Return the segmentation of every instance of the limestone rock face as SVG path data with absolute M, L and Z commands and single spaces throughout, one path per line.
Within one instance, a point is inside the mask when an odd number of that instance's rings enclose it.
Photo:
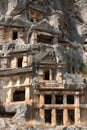
M 0 13 L 4 15 L 6 12 L 8 7 L 7 4 L 8 6 L 8 1 L 6 0 L 0 0 Z
M 71 17 L 70 16 L 71 22 L 71 40 L 72 38 L 74 42 L 75 40 L 79 42 L 80 43 L 84 42 L 85 39 L 87 35 L 87 1 L 85 0 L 78 0 L 74 2 L 72 7 L 73 9 Z
M 42 6 L 45 6 L 46 15 L 47 15 L 48 15 L 48 19 L 49 19 L 51 24 L 55 26 L 57 28 L 59 26 L 61 30 L 61 31 L 64 35 L 64 38 L 67 39 L 67 38 L 71 40 L 72 41 L 76 41 L 80 43 L 84 42 L 86 38 L 87 34 L 87 0 L 72 0 L 67 0 L 67 2 L 62 0 L 61 1 L 57 0 L 52 1 L 48 0 L 50 1 L 42 1 Z M 26 1 L 20 0 L 13 0 L 15 1 L 9 0 L 1 0 L 0 3 L 0 20 L 5 20 L 5 21 L 9 19 L 9 18 L 14 19 L 18 19 L 19 17 L 23 19 L 28 19 L 28 12 L 27 7 L 33 2 L 35 4 L 39 3 L 38 2 L 37 0 L 36 2 L 33 0 L 24 0 Z M 55 10 L 58 13 L 54 14 Z M 53 12 L 53 15 L 49 15 L 52 14 Z
M 28 118 L 32 115 L 29 114 L 32 113 L 28 111 L 32 111 L 31 110 L 30 106 L 25 103 L 18 103 L 20 104 L 13 103 L 15 104 L 6 105 L 4 106 L 5 112 L 6 113 L 11 112 L 15 112 L 15 115 L 12 117 L 16 120 L 20 120 L 24 121 L 25 119 L 28 120 L 30 119 Z
M 0 69 L 2 69 L 0 72 L 1 79 L 0 84 L 0 116 L 3 117 L 3 113 L 5 117 L 0 119 L 0 129 L 3 130 L 44 130 L 43 128 L 35 125 L 31 127 L 29 125 L 26 129 L 25 120 L 33 119 L 31 114 L 33 110 L 33 99 L 39 105 L 35 104 L 36 109 L 38 115 L 38 110 L 42 111 L 43 107 L 40 107 L 39 102 L 40 94 L 39 90 L 36 96 L 39 95 L 35 100 L 33 96 L 36 90 L 45 85 L 48 87 L 50 85 L 51 89 L 53 89 L 53 85 L 51 86 L 51 82 L 56 87 L 60 84 L 65 85 L 63 89 L 74 90 L 84 89 L 87 85 L 87 81 L 79 75 L 73 74 L 64 75 L 66 72 L 71 73 L 78 73 L 80 69 L 80 66 L 82 63 L 87 61 L 87 0 L 29 0 L 0 0 L 0 39 L 1 37 L 0 46 L 1 51 L 0 56 Z M 80 126 L 76 127 L 74 126 L 70 127 L 60 126 L 58 127 L 46 128 L 45 130 L 84 130 L 87 129 Z M 14 95 L 17 88 L 17 96 L 23 91 L 21 98 L 25 98 L 20 101 L 20 99 L 13 100 Z M 51 80 L 45 84 L 39 81 L 44 79 L 45 80 Z M 65 84 L 62 82 L 64 77 Z M 4 120 L 9 117 L 11 118 L 6 120 Z M 39 17 L 41 13 L 41 19 Z M 42 68 L 45 70 L 40 70 Z M 71 70 L 68 69 L 71 67 Z M 49 71 L 46 70 L 49 68 Z M 39 63 L 41 64 L 39 67 Z M 2 89 L 6 89 L 5 91 Z M 35 89 L 35 91 L 32 90 Z
M 87 0 L 82 0 L 81 3 L 81 15 L 83 20 L 86 25 L 87 23 Z

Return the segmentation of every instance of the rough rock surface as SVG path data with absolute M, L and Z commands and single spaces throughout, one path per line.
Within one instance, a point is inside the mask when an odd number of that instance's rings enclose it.
M 33 1 L 35 5 L 36 3 L 42 4 L 42 8 L 45 7 L 44 9 L 46 12 L 47 10 L 46 15 L 48 15 L 48 19 L 50 19 L 49 14 L 52 13 L 57 12 L 57 14 L 56 16 L 52 16 L 55 20 L 57 24 L 53 26 L 60 26 L 60 29 L 62 33 L 63 34 L 65 39 L 70 39 L 72 41 L 76 41 L 80 43 L 84 42 L 86 40 L 87 34 L 87 0 L 69 0 L 65 1 L 61 0 L 62 1 L 56 0 L 50 0 L 46 1 L 40 0 L 42 1 L 36 0 L 37 1 L 31 0 L 24 0 L 26 1 L 20 0 L 13 0 L 15 1 L 9 0 L 1 0 L 0 3 L 0 21 L 5 21 L 13 19 L 13 21 L 20 19 L 23 21 L 28 22 L 29 22 L 28 19 L 27 15 L 24 15 L 27 13 L 27 9 L 28 5 L 30 5 Z
M 4 119 L 0 119 L 0 130 L 87 130 L 87 127 L 79 126 L 68 126 L 70 127 L 65 126 L 61 126 L 51 127 L 47 127 L 47 128 L 42 126 L 38 126 L 36 125 L 32 127 L 30 125 L 30 127 L 25 125 L 25 122 L 17 122 L 16 120 Z
M 4 105 L 0 105 L 0 115 L 3 116 L 3 113 L 7 119 L 8 118 L 7 114 L 8 116 L 8 113 L 12 115 L 13 114 L 12 118 L 13 116 L 13 120 L 14 119 L 18 121 L 21 120 L 22 121 L 29 120 L 31 115 L 30 113 L 31 109 L 31 107 L 26 103 L 20 103 L 16 104 L 18 103 L 12 103 L 14 104 L 10 104 L 8 105 L 9 104 Z M 2 125 L 3 123 L 4 122 L 0 122 Z
M 27 26 L 27 29 L 26 30 L 27 32 L 32 24 L 29 20 L 28 17 L 27 7 L 32 3 L 30 2 L 34 2 L 34 6 L 38 1 L 43 6 L 45 11 L 46 11 L 45 14 L 44 18 L 48 20 L 52 19 L 50 18 L 53 17 L 55 21 L 56 25 L 54 25 L 58 31 L 58 29 L 59 29 L 61 33 L 62 37 L 61 36 L 60 41 L 61 39 L 65 41 L 70 41 L 74 42 L 81 43 L 87 42 L 87 0 L 65 0 L 67 1 L 61 0 L 47 0 L 45 1 L 41 0 L 41 3 L 40 2 L 39 0 L 7 0 L 0 0 L 0 22 L 5 22 L 10 24 L 15 23 L 15 21 L 19 24 L 21 20 L 21 25 L 23 25 Z M 28 119 L 30 118 L 26 116 L 29 115 L 30 117 L 30 112 L 28 115 L 27 108 L 30 107 L 30 106 L 26 104 L 17 104 L 19 105 L 12 104 L 11 106 L 11 104 L 7 106 L 5 104 L 4 108 L 1 104 L 0 109 L 0 113 L 2 114 L 8 112 L 15 112 L 16 110 L 16 113 L 13 118 L 14 119 L 5 119 L 1 118 L 0 121 L 0 130 L 44 130 L 42 127 L 35 126 L 31 128 L 26 128 L 26 127 L 23 122 L 25 118 Z M 84 79 L 81 77 L 77 75 L 67 75 L 65 76 L 66 82 L 66 84 L 77 84 L 79 81 L 79 84 L 84 85 Z M 80 126 L 74 127 L 75 126 L 69 127 L 65 127 L 60 126 L 53 128 L 44 128 L 46 129 L 45 130 L 86 130 L 87 128 L 85 127 Z M 84 45 L 84 47 L 82 51 L 83 55 L 80 54 L 81 55 L 80 60 L 81 62 L 83 59 L 84 63 L 87 59 L 87 45 Z M 56 53 L 59 51 L 61 59 L 61 60 L 57 62 L 65 62 L 62 56 L 62 51 L 64 50 L 56 50 L 58 49 L 54 47 L 55 54 Z M 21 47 L 26 48 L 25 44 L 21 41 L 20 40 L 15 42 L 17 43 L 15 47 L 17 49 L 19 46 L 20 42 L 22 43 Z M 40 59 L 41 51 L 39 54 L 34 57 L 36 61 L 34 62 L 38 62 Z M 76 58 L 79 54 L 78 51 L 76 54 L 75 49 L 73 52 L 72 50 L 73 55 L 77 54 L 76 55 Z M 52 13 L 56 12 L 56 15 L 52 16 L 50 17 L 50 14 L 54 14 Z M 49 51 L 46 47 L 45 52 L 49 52 Z M 10 43 L 9 42 L 7 47 L 8 47 L 12 44 Z M 0 89 L 0 96 L 2 96 L 2 93 Z M 69 52 L 66 53 L 70 55 L 68 56 L 71 56 Z M 29 58 L 33 59 L 32 56 Z M 30 64 L 31 65 L 32 63 L 32 59 Z M 35 25 L 32 26 L 35 27 Z M 67 86 L 68 88 L 70 87 L 68 86 Z M 27 41 L 29 40 L 28 38 Z M 78 85 L 77 88 L 79 87 Z M 46 15 L 47 13 L 47 17 Z

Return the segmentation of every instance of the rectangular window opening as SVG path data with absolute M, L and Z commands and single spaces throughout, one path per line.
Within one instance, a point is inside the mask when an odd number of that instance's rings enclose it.
M 71 109 L 69 110 L 68 111 L 68 120 L 70 124 L 74 124 L 75 120 L 75 116 L 74 111 L 75 110 Z
M 23 58 L 18 58 L 18 67 L 22 67 L 22 62 Z
M 13 40 L 16 40 L 18 37 L 18 32 L 17 31 L 13 31 Z
M 49 70 L 47 71 L 45 71 L 44 76 L 44 80 L 49 80 Z
M 58 109 L 57 111 L 56 109 L 56 119 L 57 125 L 63 125 L 63 110 L 62 109 Z
M 45 104 L 51 104 L 52 96 L 53 95 L 45 95 Z
M 16 90 L 13 94 L 13 100 L 14 102 L 23 101 L 25 100 L 25 90 Z
M 53 40 L 53 37 L 52 36 L 42 35 L 43 34 L 37 36 L 37 42 L 40 43 L 40 42 L 43 43 L 52 44 Z
M 51 110 L 45 110 L 45 123 L 51 123 Z
M 57 95 L 55 96 L 56 100 L 56 104 L 63 104 L 63 95 Z
M 74 95 L 67 95 L 67 104 L 74 104 Z

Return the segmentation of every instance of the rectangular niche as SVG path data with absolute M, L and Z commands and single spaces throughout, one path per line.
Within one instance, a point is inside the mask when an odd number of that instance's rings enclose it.
M 56 104 L 63 104 L 63 95 L 55 95 Z
M 56 110 L 56 119 L 57 125 L 63 125 L 63 109 L 60 109 Z
M 45 110 L 45 123 L 51 123 L 51 109 L 47 110 Z

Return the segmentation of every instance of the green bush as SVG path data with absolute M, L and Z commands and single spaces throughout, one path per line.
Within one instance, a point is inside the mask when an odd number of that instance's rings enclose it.
M 82 72 L 85 74 L 87 74 L 87 62 L 85 63 L 83 63 L 82 66 Z

